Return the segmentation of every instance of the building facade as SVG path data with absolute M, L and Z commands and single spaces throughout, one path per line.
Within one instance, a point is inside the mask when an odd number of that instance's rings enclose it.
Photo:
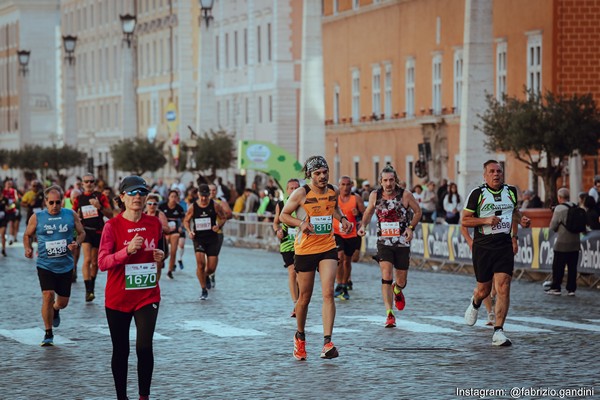
M 348 174 L 357 179 L 377 180 L 377 172 L 386 164 L 392 164 L 409 187 L 429 179 L 436 181 L 445 178 L 457 182 L 460 171 L 460 116 L 466 105 L 462 104 L 463 94 L 465 0 L 324 0 L 323 5 L 323 33 L 327 155 L 336 161 L 336 174 Z M 493 1 L 492 18 L 492 41 L 493 95 L 500 99 L 503 94 L 523 96 L 525 88 L 540 92 L 548 90 L 563 94 L 591 92 L 598 100 L 598 70 L 579 66 L 578 61 L 584 58 L 590 67 L 598 57 L 590 48 L 600 45 L 593 21 L 600 16 L 599 1 L 533 0 L 525 3 L 517 0 Z M 506 179 L 522 189 L 533 188 L 541 192 L 541 183 L 509 154 L 490 154 L 488 158 L 496 158 L 505 164 Z M 584 165 L 584 187 L 593 173 L 588 170 L 591 162 Z M 424 161 L 428 174 L 423 175 L 423 165 L 419 160 Z M 566 176 L 563 183 L 569 184 Z

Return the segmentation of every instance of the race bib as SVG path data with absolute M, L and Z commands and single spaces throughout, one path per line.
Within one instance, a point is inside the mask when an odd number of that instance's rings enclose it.
M 98 217 L 98 210 L 95 206 L 91 205 L 85 205 L 87 206 L 82 206 L 81 209 L 83 219 L 86 219 Z
M 138 264 L 125 264 L 125 290 L 133 290 L 153 288 L 157 286 L 157 263 L 142 263 Z
M 505 214 L 498 216 L 501 220 L 497 225 L 491 226 L 484 226 L 483 230 L 484 234 L 494 234 L 509 233 L 511 229 L 512 223 L 512 214 Z
M 177 225 L 175 221 L 169 221 L 168 224 L 170 231 L 174 231 L 176 229 Z
M 50 241 L 46 242 L 46 253 L 49 258 L 53 258 L 60 257 L 66 255 L 67 251 L 67 242 L 65 238 L 60 240 Z
M 201 218 L 195 218 L 194 221 L 195 225 L 195 229 L 196 231 L 200 231 L 211 230 L 212 227 L 211 222 L 211 218 L 209 217 L 205 217 Z
M 314 216 L 310 217 L 310 222 L 314 228 L 315 234 L 319 235 L 323 235 L 330 234 L 332 230 L 332 215 L 328 216 Z
M 380 223 L 381 235 L 383 237 L 396 237 L 400 236 L 400 226 L 399 222 L 382 222 Z
M 297 228 L 293 228 L 289 227 L 288 228 L 287 232 L 289 237 L 294 238 L 297 234 Z

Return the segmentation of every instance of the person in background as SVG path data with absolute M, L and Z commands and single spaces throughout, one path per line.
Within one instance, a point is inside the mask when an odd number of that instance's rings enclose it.
M 587 224 L 588 231 L 600 230 L 600 214 L 598 210 L 598 205 L 591 196 L 586 194 L 583 203 L 583 208 L 586 210 Z
M 437 196 L 436 213 L 437 215 L 435 223 L 440 223 L 444 222 L 446 218 L 446 212 L 444 208 L 444 199 L 448 191 L 448 182 L 445 178 L 440 181 L 440 184 L 437 190 Z
M 44 196 L 42 184 L 38 180 L 34 180 L 31 185 L 31 189 L 24 194 L 22 200 L 21 204 L 27 208 L 27 212 L 26 221 L 28 221 L 33 214 L 42 210 L 44 206 Z
M 448 192 L 445 196 L 443 201 L 446 219 L 447 224 L 458 224 L 460 217 L 460 212 L 462 209 L 462 202 L 461 197 L 458 193 L 457 187 L 456 183 L 453 182 L 448 185 Z
M 568 188 L 560 188 L 557 193 L 559 204 L 555 207 L 549 228 L 557 233 L 557 238 L 553 246 L 554 254 L 552 268 L 552 284 L 550 288 L 546 293 L 550 295 L 561 295 L 561 287 L 564 276 L 565 264 L 568 270 L 566 288 L 568 296 L 575 296 L 577 275 L 577 266 L 580 249 L 580 234 L 571 232 L 566 228 L 567 216 L 570 207 L 578 206 L 569 202 L 570 194 Z
M 525 190 L 523 193 L 523 201 L 520 209 L 542 208 L 543 204 L 541 200 L 537 194 L 536 194 L 531 190 Z
M 432 181 L 428 181 L 426 190 L 422 194 L 422 199 L 420 204 L 422 212 L 422 222 L 433 223 L 434 221 L 434 215 L 436 211 L 437 198 L 435 188 L 435 183 Z
M 0 238 L 2 249 L 2 255 L 7 258 L 6 247 L 6 229 L 8 221 L 6 210 L 8 209 L 9 205 L 8 199 L 5 198 L 2 190 L 0 190 Z
M 363 201 L 363 203 L 367 203 L 369 200 L 369 196 L 372 190 L 370 183 L 367 179 L 362 182 L 360 194 Z
M 149 399 L 154 364 L 153 339 L 161 297 L 157 276 L 157 263 L 164 261 L 164 252 L 160 247 L 162 243 L 163 228 L 158 218 L 142 213 L 149 190 L 145 181 L 140 176 L 128 176 L 122 180 L 119 186 L 118 204 L 122 212 L 107 222 L 102 235 L 99 253 L 99 270 L 108 272 L 105 293 L 105 310 L 113 347 L 111 366 L 118 400 L 127 400 L 127 381 L 130 326 L 134 318 L 137 331 L 136 338 L 136 346 L 139 399 L 145 400 Z
M 144 213 L 148 215 L 157 217 L 161 223 L 163 230 L 162 244 L 162 248 L 164 252 L 164 259 L 168 258 L 169 246 L 168 235 L 170 231 L 170 228 L 168 224 L 168 220 L 165 214 L 158 208 L 159 204 L 160 196 L 158 193 L 149 193 L 146 199 L 146 205 Z M 164 260 L 157 263 L 157 280 L 160 280 L 162 270 L 164 266 Z
M 589 190 L 588 194 L 592 197 L 593 197 L 596 203 L 600 203 L 600 175 L 596 175 L 594 178 L 594 184 Z

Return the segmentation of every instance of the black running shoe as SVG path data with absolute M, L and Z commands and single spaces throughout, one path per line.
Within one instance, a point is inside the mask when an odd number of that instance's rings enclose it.
M 208 277 L 207 275 L 206 280 L 206 288 L 208 289 L 212 289 L 212 283 L 209 275 Z
M 206 300 L 208 296 L 208 290 L 206 289 L 202 289 L 202 293 L 200 297 L 200 300 Z
M 168 278 L 170 279 L 174 279 L 174 277 L 172 271 L 168 271 L 167 274 Z
M 42 347 L 52 346 L 54 345 L 53 340 L 53 336 L 45 335 L 45 336 L 41 344 Z
M 178 260 L 178 265 L 181 270 L 185 269 L 184 268 L 184 264 L 183 266 L 182 260 Z

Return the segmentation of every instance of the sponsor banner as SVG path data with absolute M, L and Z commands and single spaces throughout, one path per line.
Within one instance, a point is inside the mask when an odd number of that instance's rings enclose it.
M 304 178 L 301 172 L 302 166 L 294 156 L 284 149 L 270 142 L 245 140 L 238 143 L 238 168 L 246 170 L 257 170 L 265 173 L 269 175 L 277 181 L 280 187 L 285 188 L 287 181 L 292 178 L 300 179 Z
M 420 223 L 416 226 L 411 246 L 411 257 L 468 264 L 472 263 L 472 253 L 467 243 L 461 234 L 459 225 L 449 225 Z M 554 255 L 553 247 L 557 239 L 557 233 L 547 228 L 528 228 L 519 230 L 519 248 L 515 258 L 515 267 L 551 272 Z M 589 273 L 600 273 L 600 230 L 582 237 L 581 240 L 578 272 Z M 366 252 L 376 254 L 376 223 L 371 223 L 369 234 L 366 239 Z

